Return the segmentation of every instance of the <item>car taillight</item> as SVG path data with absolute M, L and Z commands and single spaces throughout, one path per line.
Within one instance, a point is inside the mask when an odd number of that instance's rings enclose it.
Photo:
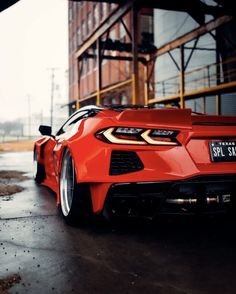
M 103 141 L 115 144 L 141 145 L 148 145 L 148 144 L 152 145 L 173 146 L 180 145 L 176 139 L 178 132 L 173 130 L 153 129 L 132 128 L 126 127 L 122 127 L 114 128 L 116 127 L 111 127 L 100 131 L 95 134 L 96 138 Z
M 175 146 L 179 144 L 175 138 L 175 134 L 176 135 L 178 134 L 174 131 L 170 130 L 153 130 L 147 129 L 149 130 L 145 130 L 141 135 L 143 139 L 147 142 L 152 145 L 156 145 Z

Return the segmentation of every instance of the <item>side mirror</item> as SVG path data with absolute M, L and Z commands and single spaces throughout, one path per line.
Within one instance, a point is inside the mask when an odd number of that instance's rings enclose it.
M 39 133 L 40 131 L 41 135 L 45 135 L 50 136 L 52 135 L 52 130 L 51 126 L 41 125 L 39 127 Z

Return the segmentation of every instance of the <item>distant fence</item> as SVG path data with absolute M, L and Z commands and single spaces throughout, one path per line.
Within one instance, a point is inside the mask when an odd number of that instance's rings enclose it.
M 10 135 L 4 136 L 5 135 L 0 135 L 0 143 L 16 142 L 19 141 L 34 141 L 38 139 L 38 137 L 36 136 L 10 136 L 12 135 L 8 136 Z

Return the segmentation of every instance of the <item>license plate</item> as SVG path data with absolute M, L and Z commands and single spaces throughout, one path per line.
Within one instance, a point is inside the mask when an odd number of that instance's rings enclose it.
M 210 150 L 211 160 L 215 162 L 229 162 L 236 161 L 236 141 L 226 141 L 224 142 L 210 142 L 209 145 Z

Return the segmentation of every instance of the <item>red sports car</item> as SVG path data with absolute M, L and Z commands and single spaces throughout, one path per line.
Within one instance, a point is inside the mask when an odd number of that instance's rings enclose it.
M 91 214 L 99 214 L 108 218 L 114 215 L 143 216 L 150 217 L 163 213 L 183 214 L 220 212 L 230 210 L 235 206 L 236 188 L 236 117 L 232 116 L 201 115 L 192 113 L 190 109 L 158 109 L 146 107 L 122 106 L 104 107 L 88 106 L 77 110 L 64 124 L 55 135 L 51 135 L 51 126 L 40 126 L 39 130 L 43 137 L 36 142 L 34 147 L 35 181 L 49 187 L 57 194 L 57 205 L 61 208 L 62 214 L 68 223 L 85 219 Z

